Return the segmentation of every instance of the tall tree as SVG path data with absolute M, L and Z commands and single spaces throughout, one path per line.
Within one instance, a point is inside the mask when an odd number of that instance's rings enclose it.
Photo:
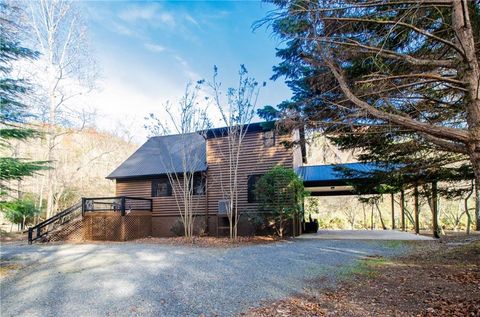
M 215 65 L 213 80 L 208 84 L 212 91 L 214 105 L 218 110 L 220 114 L 222 123 L 225 127 L 223 135 L 218 135 L 218 137 L 225 137 L 227 145 L 225 153 L 220 153 L 224 161 L 228 163 L 228 168 L 226 174 L 221 174 L 219 180 L 222 191 L 223 199 L 227 201 L 227 215 L 229 222 L 229 234 L 231 239 L 236 240 L 238 231 L 238 225 L 240 217 L 240 211 L 238 210 L 239 176 L 240 159 L 243 149 L 244 139 L 257 109 L 257 100 L 259 92 L 259 86 L 257 81 L 248 75 L 248 71 L 244 65 L 240 65 L 238 86 L 234 88 L 229 88 L 226 92 L 221 89 L 221 84 L 218 80 L 218 70 Z
M 59 197 L 62 190 L 56 174 L 59 167 L 57 148 L 62 136 L 82 129 L 90 119 L 92 113 L 84 105 L 88 102 L 83 98 L 94 89 L 96 76 L 95 63 L 89 50 L 87 28 L 87 24 L 82 18 L 79 3 L 65 0 L 41 0 L 37 1 L 23 1 L 31 35 L 32 45 L 43 55 L 29 67 L 31 79 L 36 83 L 35 98 L 35 103 L 39 118 L 42 122 L 46 143 L 45 158 L 52 163 L 52 168 L 46 175 L 46 179 L 42 179 L 42 186 L 45 181 L 47 204 L 47 216 L 51 216 L 58 208 Z
M 476 206 L 477 230 L 480 230 L 480 104 L 480 51 L 478 47 L 480 39 L 480 5 L 476 1 L 458 0 L 436 0 L 412 1 L 390 0 L 371 1 L 295 0 L 273 0 L 278 8 L 262 21 L 270 24 L 277 35 L 286 42 L 277 54 L 283 61 L 275 69 L 274 79 L 284 75 L 294 92 L 293 101 L 279 105 L 283 113 L 294 114 L 302 124 L 333 130 L 343 126 L 372 126 L 388 124 L 413 134 L 423 142 L 436 146 L 446 152 L 465 155 L 473 168 L 476 186 Z M 274 109 L 264 109 L 268 112 Z
M 18 24 L 16 18 L 19 13 L 19 8 L 8 5 L 3 0 L 0 4 L 0 69 L 1 76 L 0 83 L 0 148 L 10 148 L 12 140 L 26 140 L 30 138 L 38 136 L 38 132 L 34 129 L 28 126 L 28 120 L 31 116 L 28 108 L 24 101 L 24 96 L 30 92 L 31 88 L 27 80 L 17 77 L 12 74 L 12 64 L 22 59 L 34 59 L 38 57 L 38 53 L 23 46 L 18 40 L 22 26 Z M 20 180 L 27 176 L 32 176 L 35 172 L 46 168 L 46 162 L 36 161 L 31 161 L 26 159 L 13 157 L 2 157 L 0 159 L 0 196 L 7 195 L 11 190 L 9 185 L 9 181 L 14 180 Z
M 200 212 L 198 195 L 203 195 L 206 190 L 205 176 L 198 172 L 205 163 L 205 148 L 198 146 L 199 138 L 206 137 L 206 133 L 210 125 L 207 110 L 199 101 L 200 84 L 194 87 L 187 85 L 184 96 L 179 100 L 177 107 L 173 107 L 168 103 L 163 107 L 168 115 L 159 117 L 153 113 L 149 116 L 146 127 L 152 135 L 163 135 L 178 134 L 178 143 L 170 144 L 171 148 L 165 150 L 165 156 L 160 156 L 159 161 L 167 171 L 166 175 L 170 184 L 175 201 L 182 221 L 185 237 L 193 238 L 195 216 Z

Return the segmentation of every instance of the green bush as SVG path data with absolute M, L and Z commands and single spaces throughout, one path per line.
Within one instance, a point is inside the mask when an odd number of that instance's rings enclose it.
M 0 209 L 4 214 L 6 219 L 15 224 L 20 224 L 22 229 L 24 229 L 26 224 L 30 223 L 33 219 L 39 212 L 34 203 L 33 200 L 27 199 L 20 199 L 12 201 L 0 203 Z
M 303 182 L 297 174 L 291 169 L 280 166 L 275 166 L 259 179 L 255 187 L 255 194 L 260 206 L 260 210 L 265 217 L 266 223 L 271 223 L 277 234 L 282 237 L 287 223 L 302 210 L 302 201 L 306 194 L 304 190 Z

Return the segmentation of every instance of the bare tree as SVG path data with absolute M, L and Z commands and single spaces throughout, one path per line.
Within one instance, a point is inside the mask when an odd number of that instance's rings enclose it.
M 57 190 L 60 185 L 56 181 L 56 171 L 58 167 L 58 158 L 56 154 L 56 148 L 62 135 L 82 129 L 93 114 L 85 109 L 83 97 L 93 90 L 96 76 L 95 63 L 89 50 L 86 23 L 82 19 L 77 3 L 61 0 L 41 0 L 37 1 L 25 1 L 28 22 L 31 30 L 33 45 L 41 54 L 40 58 L 29 66 L 32 80 L 38 88 L 33 103 L 43 124 L 45 134 L 46 160 L 50 161 L 53 168 L 46 173 L 46 179 L 45 190 L 47 198 L 47 216 L 52 216 L 57 207 Z
M 168 102 L 165 106 L 165 110 L 167 114 L 167 120 L 163 120 L 151 113 L 148 124 L 145 127 L 154 135 L 170 135 L 172 132 L 178 134 L 180 141 L 176 140 L 176 144 L 172 144 L 170 148 L 165 151 L 169 158 L 160 157 L 160 161 L 166 170 L 166 174 L 170 183 L 184 229 L 184 233 L 185 237 L 193 237 L 194 231 L 194 217 L 199 209 L 199 200 L 196 196 L 199 190 L 203 192 L 206 190 L 204 175 L 199 175 L 198 172 L 205 164 L 204 147 L 198 145 L 198 137 L 206 138 L 206 133 L 210 125 L 207 113 L 207 108 L 200 104 L 198 95 L 200 90 L 200 86 L 195 86 L 187 85 L 184 96 L 180 99 L 176 108 L 172 108 Z
M 342 210 L 344 215 L 346 218 L 350 226 L 350 229 L 355 229 L 356 220 L 357 216 L 357 205 L 353 205 L 355 206 L 347 206 Z
M 227 201 L 227 214 L 229 222 L 229 234 L 230 238 L 236 240 L 238 233 L 238 224 L 240 217 L 240 212 L 238 209 L 238 196 L 239 188 L 238 175 L 240 163 L 240 157 L 243 150 L 242 146 L 245 136 L 254 117 L 257 106 L 257 100 L 259 92 L 259 86 L 255 79 L 248 76 L 248 72 L 244 65 L 241 65 L 239 73 L 239 80 L 237 88 L 228 88 L 225 94 L 221 89 L 221 84 L 218 80 L 218 70 L 215 66 L 213 80 L 209 85 L 213 92 L 213 101 L 220 113 L 222 122 L 225 126 L 225 133 L 221 136 L 226 138 L 227 142 L 227 148 L 226 153 L 219 153 L 228 164 L 227 175 L 220 174 L 220 185 L 223 195 L 223 199 Z

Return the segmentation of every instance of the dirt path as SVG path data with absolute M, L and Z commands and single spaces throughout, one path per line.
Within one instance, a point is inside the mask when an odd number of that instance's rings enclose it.
M 303 295 L 275 302 L 242 314 L 244 316 L 260 317 L 271 316 L 480 316 L 480 235 L 468 238 L 445 239 L 444 243 L 422 244 L 415 253 L 408 256 L 391 259 L 379 257 L 369 257 L 352 268 L 351 275 L 335 289 L 327 290 L 317 297 Z

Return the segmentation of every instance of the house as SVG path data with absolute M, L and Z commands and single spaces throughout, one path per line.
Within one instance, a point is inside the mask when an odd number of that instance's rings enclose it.
M 169 178 L 168 175 L 181 175 L 183 171 L 193 172 L 193 199 L 195 223 L 195 234 L 205 233 L 211 235 L 221 236 L 229 234 L 228 220 L 225 210 L 226 196 L 223 189 L 229 180 L 228 143 L 227 128 L 217 128 L 197 133 L 152 137 L 110 174 L 106 178 L 115 181 L 115 197 L 82 198 L 80 202 L 62 211 L 29 229 L 28 240 L 32 242 L 41 239 L 50 241 L 61 240 L 103 240 L 124 241 L 152 236 L 157 237 L 167 237 L 182 233 L 179 210 L 182 206 L 182 199 L 178 199 L 178 188 L 181 178 Z M 299 131 L 287 132 L 277 129 L 273 123 L 252 123 L 246 128 L 239 159 L 238 180 L 238 209 L 241 215 L 238 225 L 238 235 L 247 235 L 259 233 L 258 218 L 258 203 L 255 198 L 254 189 L 259 178 L 277 164 L 292 169 L 304 180 L 305 189 L 314 196 L 345 195 L 352 195 L 351 178 L 346 177 L 337 171 L 338 167 L 352 169 L 360 173 L 372 171 L 377 168 L 374 164 L 351 163 L 335 165 L 306 165 L 306 150 L 300 141 L 303 136 Z M 294 219 L 290 224 L 286 234 L 296 235 L 302 233 L 301 219 Z M 289 143 L 294 146 L 284 146 Z
M 215 128 L 202 133 L 192 133 L 185 135 L 173 135 L 152 137 L 107 177 L 116 183 L 116 196 L 138 197 L 152 199 L 152 236 L 172 236 L 180 218 L 175 191 L 172 187 L 176 181 L 168 178 L 168 174 L 182 172 L 188 164 L 188 171 L 194 172 L 195 220 L 197 233 L 206 232 L 212 235 L 224 235 L 228 233 L 228 220 L 222 210 L 225 199 L 222 189 L 227 180 L 226 173 L 229 167 L 227 158 L 228 144 L 226 128 Z M 286 147 L 283 143 L 299 140 L 301 134 L 297 131 L 290 133 L 279 133 L 272 123 L 253 123 L 248 126 L 242 145 L 242 154 L 239 159 L 238 182 L 238 209 L 243 214 L 238 225 L 240 235 L 254 234 L 255 228 L 248 215 L 256 214 L 258 205 L 255 200 L 254 189 L 255 183 L 263 174 L 276 165 L 281 165 L 288 168 L 299 168 L 306 153 L 300 146 Z M 181 151 L 187 151 L 188 162 L 182 162 L 185 153 Z M 185 146 L 187 140 L 189 146 Z

